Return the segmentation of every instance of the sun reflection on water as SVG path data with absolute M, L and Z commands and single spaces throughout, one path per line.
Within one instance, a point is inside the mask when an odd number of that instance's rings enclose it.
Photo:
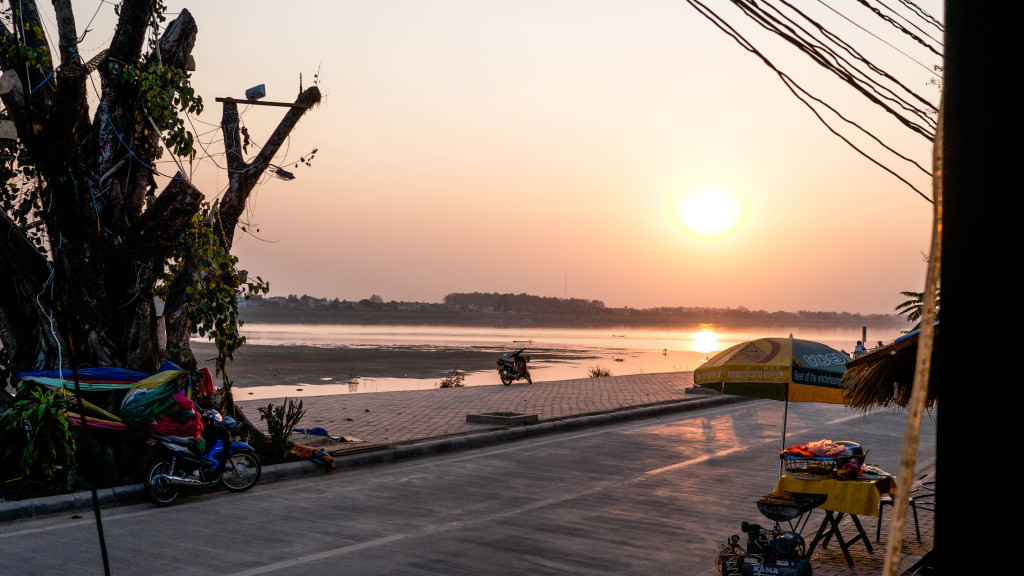
M 719 350 L 718 334 L 706 328 L 698 332 L 693 334 L 693 342 L 691 350 L 702 353 L 709 353 Z

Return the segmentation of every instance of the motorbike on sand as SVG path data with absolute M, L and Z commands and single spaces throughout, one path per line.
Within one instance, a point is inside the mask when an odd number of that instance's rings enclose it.
M 230 492 L 241 492 L 249 489 L 257 483 L 261 474 L 261 464 L 252 447 L 245 443 L 232 440 L 232 435 L 239 431 L 239 424 L 232 417 L 224 418 L 215 410 L 210 409 L 202 413 L 203 430 L 202 439 L 152 435 L 145 441 L 150 448 L 145 460 L 143 482 L 147 495 L 156 506 L 169 506 L 177 500 L 182 488 L 212 487 L 218 483 Z
M 501 380 L 504 385 L 508 386 L 515 380 L 525 379 L 528 384 L 532 384 L 532 379 L 529 371 L 527 367 L 529 360 L 529 356 L 522 356 L 523 348 L 522 346 L 517 350 L 510 353 L 505 352 L 497 362 L 497 369 Z

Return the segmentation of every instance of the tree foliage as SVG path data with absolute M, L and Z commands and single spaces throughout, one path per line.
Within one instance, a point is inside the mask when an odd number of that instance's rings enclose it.
M 905 291 L 900 294 L 908 299 L 897 305 L 894 309 L 901 315 L 906 315 L 908 322 L 914 322 L 915 324 L 911 331 L 918 329 L 920 326 L 920 321 L 924 312 L 923 300 L 924 302 L 924 292 Z M 936 289 L 935 316 L 937 322 L 939 319 L 941 288 Z

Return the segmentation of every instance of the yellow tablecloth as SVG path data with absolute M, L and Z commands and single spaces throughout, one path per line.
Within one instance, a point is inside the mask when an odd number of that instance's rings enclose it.
M 887 478 L 872 481 L 856 480 L 808 480 L 789 477 L 784 475 L 779 480 L 774 491 L 799 492 L 817 494 L 826 494 L 829 498 L 818 508 L 861 516 L 878 516 L 878 509 L 881 496 L 889 492 L 891 480 Z

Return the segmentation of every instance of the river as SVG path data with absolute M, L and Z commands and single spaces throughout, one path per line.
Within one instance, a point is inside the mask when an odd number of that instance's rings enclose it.
M 693 370 L 714 354 L 740 342 L 763 337 L 792 337 L 817 341 L 850 353 L 862 335 L 862 328 L 812 329 L 797 327 L 734 330 L 707 325 L 695 330 L 642 329 L 491 328 L 440 326 L 403 326 L 316 324 L 271 324 L 245 323 L 242 332 L 250 344 L 270 346 L 309 346 L 321 348 L 341 348 L 380 349 L 382 355 L 393 349 L 431 350 L 454 349 L 493 350 L 496 360 L 501 351 L 511 351 L 521 346 L 527 355 L 533 352 L 530 369 L 534 382 L 584 378 L 592 367 L 604 368 L 617 375 Z M 341 381 L 328 374 L 294 386 L 235 387 L 237 397 L 251 399 L 426 389 L 438 387 L 439 378 L 400 378 L 348 377 Z M 479 369 L 465 371 L 464 386 L 499 384 L 495 370 L 489 365 Z M 887 344 L 902 335 L 899 327 L 867 328 L 868 348 L 880 341 Z

